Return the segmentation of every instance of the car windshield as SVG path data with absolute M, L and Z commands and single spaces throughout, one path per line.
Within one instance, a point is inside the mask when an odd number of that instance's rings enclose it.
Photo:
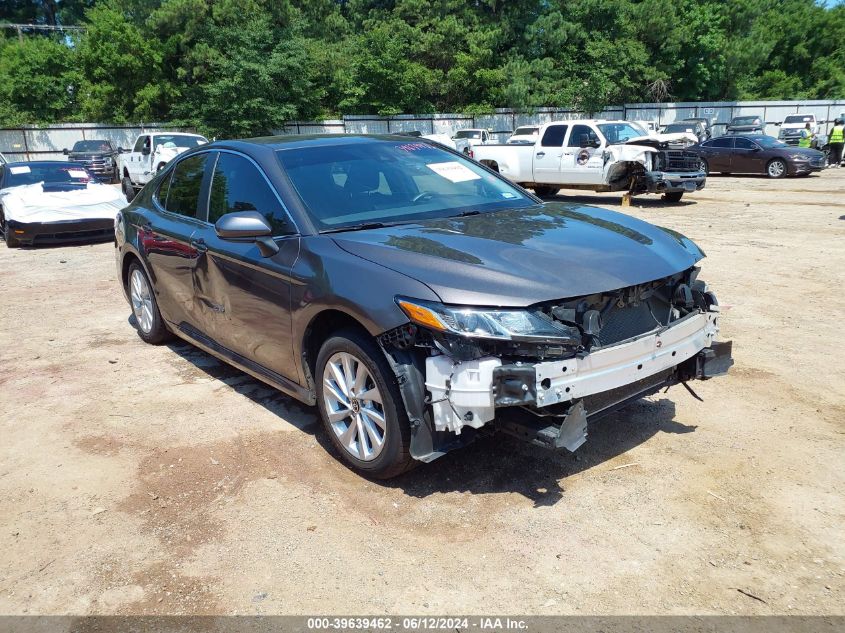
M 638 129 L 629 123 L 606 123 L 598 124 L 598 128 L 607 140 L 609 144 L 617 144 L 624 143 L 631 139 L 641 137 L 645 135 L 642 131 Z
M 481 132 L 477 130 L 462 130 L 457 132 L 454 138 L 461 139 L 481 139 Z
M 319 230 L 329 230 L 371 223 L 405 223 L 423 219 L 459 216 L 464 213 L 482 213 L 508 208 L 522 208 L 536 205 L 534 201 L 512 185 L 490 173 L 473 161 L 424 142 L 408 142 L 378 141 L 277 150 L 279 159 Z
M 664 133 L 682 133 L 687 132 L 695 134 L 695 129 L 694 125 L 688 124 L 669 124 L 664 129 Z
M 513 134 L 514 136 L 519 135 L 533 135 L 538 133 L 539 129 L 538 127 L 521 127 L 517 128 Z
M 79 141 L 75 143 L 72 149 L 72 152 L 84 153 L 95 152 L 108 152 L 112 151 L 111 145 L 108 141 L 100 140 L 88 140 L 84 141 Z
M 46 184 L 85 184 L 94 179 L 83 166 L 60 162 L 49 163 L 10 164 L 3 167 L 7 172 L 3 187 L 11 187 L 34 184 L 42 182 Z
M 761 125 L 761 120 L 759 117 L 751 116 L 748 117 L 735 117 L 732 121 L 732 125 Z
M 813 117 L 808 115 L 791 115 L 784 118 L 784 123 L 791 124 L 813 122 Z
M 765 148 L 789 147 L 788 145 L 772 137 L 766 136 L 764 137 L 753 137 L 754 142 Z
M 156 147 L 162 146 L 169 147 L 194 148 L 207 143 L 207 140 L 202 137 L 186 135 L 175 134 L 173 135 L 159 135 L 154 137 L 155 148 Z

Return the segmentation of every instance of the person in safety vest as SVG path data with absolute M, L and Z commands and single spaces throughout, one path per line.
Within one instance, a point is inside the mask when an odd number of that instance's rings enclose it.
M 843 155 L 843 146 L 845 146 L 845 122 L 841 118 L 834 121 L 834 126 L 831 130 L 829 137 L 829 167 L 840 167 Z
M 801 137 L 799 141 L 798 146 L 804 148 L 811 148 L 814 135 L 811 128 L 810 123 L 807 123 L 801 133 Z

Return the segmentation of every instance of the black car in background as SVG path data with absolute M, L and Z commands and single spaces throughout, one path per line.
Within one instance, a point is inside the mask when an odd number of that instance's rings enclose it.
M 116 163 L 117 151 L 108 140 L 83 140 L 76 142 L 70 150 L 64 148 L 63 153 L 68 156 L 69 161 L 83 164 L 88 171 L 104 182 L 117 182 Z
M 696 152 L 700 157 L 702 162 L 701 169 L 709 173 L 765 174 L 772 178 L 780 178 L 786 176 L 805 175 L 825 168 L 825 154 L 818 150 L 790 146 L 772 137 L 765 135 L 725 135 L 688 148 L 688 151 Z
M 644 395 L 675 384 L 724 374 L 731 363 L 729 342 L 717 343 L 719 308 L 714 294 L 698 276 L 702 250 L 680 234 L 607 209 L 544 202 L 460 153 L 424 139 L 395 136 L 325 135 L 214 142 L 185 152 L 166 165 L 115 220 L 117 270 L 141 339 L 156 344 L 173 334 L 319 410 L 326 434 L 345 461 L 361 472 L 380 479 L 400 474 L 417 461 L 430 461 L 484 433 L 505 432 L 552 449 L 576 450 L 586 439 L 587 423 Z
M 755 135 L 763 135 L 765 132 L 765 123 L 762 117 L 755 115 L 748 116 L 745 115 L 732 118 L 726 129 L 726 134 Z
M 694 135 L 698 140 L 700 142 L 707 140 L 709 137 L 707 130 L 703 123 L 696 121 L 682 121 L 678 122 L 667 124 L 662 130 L 662 133 L 666 134 L 683 133 L 689 133 Z

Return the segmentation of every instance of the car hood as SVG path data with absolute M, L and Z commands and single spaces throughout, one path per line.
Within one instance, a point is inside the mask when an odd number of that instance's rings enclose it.
M 697 143 L 699 139 L 695 134 L 687 132 L 679 133 L 657 134 L 646 136 L 636 137 L 628 140 L 625 144 L 629 145 L 648 146 L 657 149 L 663 149 L 670 146 L 688 146 Z
M 810 148 L 792 147 L 780 147 L 779 149 L 784 153 L 790 156 L 801 155 L 811 158 L 817 158 L 825 155 L 821 151 Z
M 332 235 L 339 246 L 350 253 L 406 275 L 428 285 L 445 303 L 471 305 L 527 306 L 535 303 L 613 290 L 662 278 L 689 268 L 705 255 L 692 241 L 673 231 L 655 226 L 626 215 L 595 207 L 549 203 L 525 209 L 506 210 L 459 218 L 434 219 L 405 225 Z
M 6 218 L 24 223 L 35 222 L 54 222 L 72 220 L 114 218 L 119 211 L 126 206 L 126 202 L 119 189 L 106 185 L 92 182 L 84 186 L 54 186 L 42 183 L 12 187 L 0 190 L 0 201 Z

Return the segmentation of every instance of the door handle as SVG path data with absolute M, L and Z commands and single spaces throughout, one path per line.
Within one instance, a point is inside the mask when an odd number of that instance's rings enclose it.
M 205 252 L 209 249 L 203 238 L 198 238 L 196 239 L 190 239 L 190 246 L 199 252 Z
M 541 158 L 544 156 L 545 156 L 545 152 L 538 152 L 537 154 L 536 152 L 536 157 Z

